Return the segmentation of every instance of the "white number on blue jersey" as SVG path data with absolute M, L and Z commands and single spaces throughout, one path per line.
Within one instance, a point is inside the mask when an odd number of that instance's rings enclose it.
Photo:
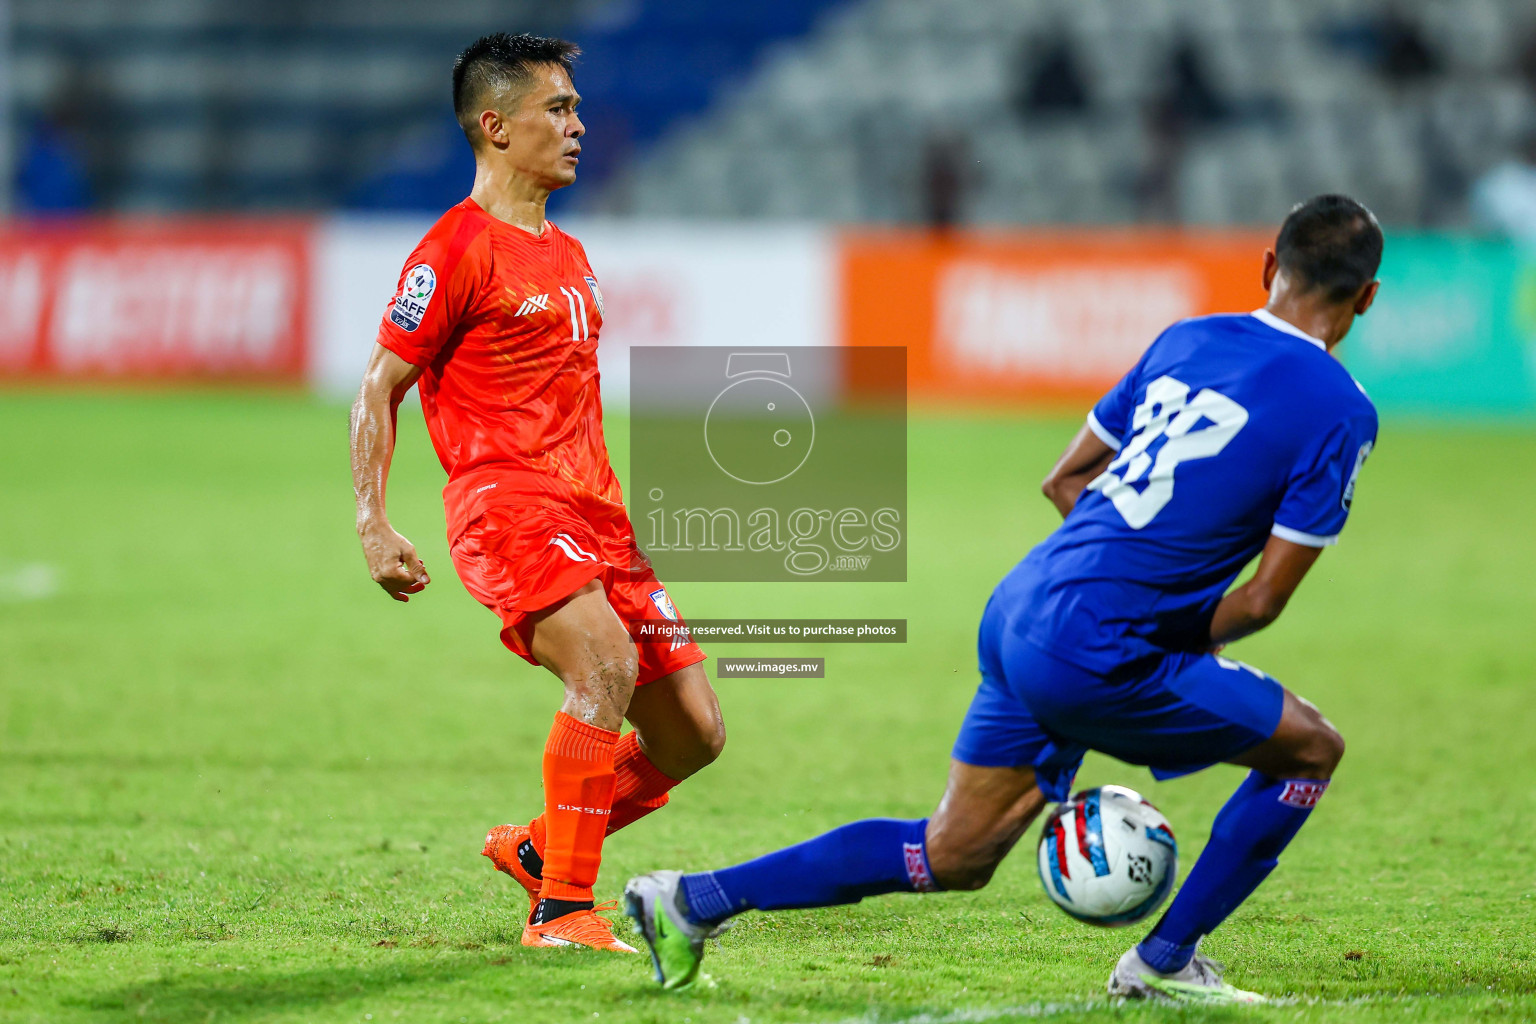
M 1133 436 L 1107 470 L 1088 485 L 1088 489 L 1099 491 L 1112 502 L 1130 527 L 1138 530 L 1149 524 L 1173 497 L 1175 469 L 1181 462 L 1212 457 L 1221 451 L 1246 424 L 1249 414 L 1243 406 L 1208 387 L 1189 399 L 1189 386 L 1165 374 L 1152 382 L 1147 389 L 1145 400 L 1136 408 L 1132 422 Z M 1154 460 L 1147 450 L 1160 438 L 1167 438 Z M 1202 420 L 1208 424 L 1200 429 L 1194 429 Z M 1146 480 L 1140 491 L 1133 485 Z

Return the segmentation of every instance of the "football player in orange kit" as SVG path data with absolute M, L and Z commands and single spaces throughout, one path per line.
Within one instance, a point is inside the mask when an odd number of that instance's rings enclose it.
M 501 617 L 504 645 L 559 677 L 566 693 L 544 749 L 544 813 L 525 826 L 500 825 L 488 835 L 483 853 L 525 887 L 532 901 L 521 943 L 532 946 L 575 945 L 633 953 L 593 907 L 603 837 L 667 803 L 669 789 L 718 757 L 725 735 L 717 699 L 700 664 L 705 654 L 683 634 L 671 643 L 634 644 L 629 627 L 640 620 L 682 622 L 637 545 L 603 438 L 596 347 L 603 318 L 603 299 L 582 245 L 544 217 L 548 194 L 574 182 L 583 133 L 570 69 L 578 48 L 562 40 L 499 33 L 478 40 L 460 53 L 452 73 L 455 111 L 476 155 L 476 176 L 470 196 L 443 215 L 410 255 L 379 332 L 350 420 L 358 532 L 373 580 L 402 603 L 431 582 L 411 543 L 391 527 L 384 508 L 398 402 L 416 384 L 433 445 L 449 477 L 444 496 L 452 559 L 467 590 Z M 626 717 L 634 731 L 619 735 Z

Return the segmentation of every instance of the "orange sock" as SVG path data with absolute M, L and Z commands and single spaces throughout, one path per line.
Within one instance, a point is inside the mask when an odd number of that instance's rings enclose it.
M 546 809 L 541 830 L 545 842 L 541 898 L 576 901 L 591 901 L 601 858 L 601 849 L 613 801 L 615 786 L 614 757 L 619 733 L 587 725 L 559 711 L 546 743 L 543 764 Z
M 631 731 L 621 738 L 615 749 L 616 785 L 612 811 L 607 826 L 607 834 L 611 834 L 665 805 L 669 799 L 669 791 L 680 782 L 662 773 L 641 750 L 636 732 Z
M 658 770 L 640 748 L 637 734 L 631 730 L 620 738 L 614 749 L 615 783 L 614 798 L 605 833 L 609 835 L 665 805 L 669 799 L 669 790 L 680 783 Z M 543 858 L 546 842 L 546 824 L 544 814 L 530 821 L 530 839 L 537 854 Z

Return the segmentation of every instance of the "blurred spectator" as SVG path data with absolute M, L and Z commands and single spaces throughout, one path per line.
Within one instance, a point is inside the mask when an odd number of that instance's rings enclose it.
M 1054 29 L 1042 40 L 1029 40 L 1019 48 L 1016 64 L 1017 83 L 1014 90 L 1013 103 L 1016 113 L 1025 118 L 1038 115 L 1075 114 L 1086 112 L 1090 105 L 1089 93 L 1076 53 L 1066 32 L 1059 27 Z
M 1209 78 L 1201 53 L 1192 38 L 1184 37 L 1177 41 L 1170 55 L 1167 81 L 1161 100 L 1170 116 L 1187 126 L 1207 126 L 1219 122 L 1227 115 L 1230 105 L 1219 93 Z
M 1191 135 L 1196 131 L 1219 123 L 1228 117 L 1231 107 L 1207 76 L 1200 52 L 1192 39 L 1185 37 L 1176 42 L 1170 56 L 1162 87 L 1144 110 L 1144 121 L 1148 137 L 1148 158 L 1135 186 L 1139 216 L 1144 220 L 1175 222 L 1179 221 L 1178 185 Z
M 45 116 L 33 122 L 22 141 L 16 167 L 16 205 L 20 212 L 47 214 L 86 210 L 95 204 L 85 161 L 68 131 Z
M 88 209 L 97 204 L 98 196 L 93 181 L 93 164 L 89 133 L 84 130 L 91 109 L 86 94 L 88 86 L 80 69 L 66 66 L 59 75 L 58 83 L 40 113 L 26 125 L 18 147 L 15 172 L 15 199 L 19 211 L 34 213 L 64 213 Z
M 1471 204 L 1474 215 L 1483 226 L 1536 249 L 1536 130 L 1531 130 L 1514 156 L 1494 168 L 1473 186 Z
M 1536 28 L 1528 33 L 1524 44 L 1520 49 L 1516 57 L 1515 70 L 1533 96 L 1536 96 Z
M 1179 218 L 1177 187 L 1187 145 L 1187 132 L 1185 124 L 1175 116 L 1166 101 L 1153 101 L 1143 113 L 1148 145 L 1146 161 L 1137 179 L 1134 189 L 1139 219 L 1146 221 L 1173 222 Z
M 1419 25 L 1393 7 L 1382 14 L 1376 24 L 1379 49 L 1377 67 L 1380 74 L 1394 84 L 1403 85 L 1433 77 L 1442 69 L 1438 55 L 1432 50 Z
M 1367 63 L 1387 82 L 1400 86 L 1434 77 L 1442 71 L 1442 61 L 1430 44 L 1421 27 L 1398 8 L 1392 7 L 1380 13 L 1339 23 L 1329 34 L 1334 45 L 1355 54 Z
M 947 230 L 962 220 L 965 195 L 971 180 L 967 164 L 969 148 L 964 137 L 951 130 L 941 130 L 930 134 L 924 146 L 922 164 L 923 212 L 925 224 L 936 230 Z
M 1465 224 L 1470 175 L 1455 155 L 1455 148 L 1445 131 L 1426 108 L 1418 111 L 1418 125 L 1415 135 L 1423 173 L 1417 224 L 1424 227 L 1445 227 Z

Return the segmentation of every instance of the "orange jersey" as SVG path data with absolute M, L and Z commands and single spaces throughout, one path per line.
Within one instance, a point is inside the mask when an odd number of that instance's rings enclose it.
M 548 221 L 539 237 L 490 216 L 468 198 L 449 210 L 427 233 L 406 262 L 397 291 L 383 319 L 377 342 L 423 370 L 418 387 L 432 443 L 449 477 L 444 496 L 450 540 L 491 507 L 566 505 L 588 520 L 632 537 L 604 439 L 596 348 L 603 317 L 602 295 L 581 244 Z

